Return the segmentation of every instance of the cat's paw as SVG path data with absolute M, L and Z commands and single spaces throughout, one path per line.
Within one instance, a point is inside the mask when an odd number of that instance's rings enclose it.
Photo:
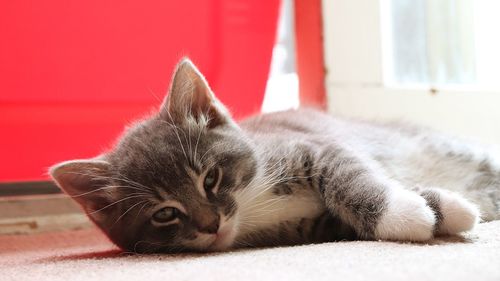
M 388 192 L 386 209 L 380 218 L 375 231 L 375 235 L 377 239 L 403 241 L 425 241 L 432 238 L 436 221 L 436 218 L 431 208 L 426 204 L 426 200 L 414 192 L 402 189 L 395 188 Z
M 480 213 L 478 207 L 467 200 L 457 193 L 444 190 L 433 190 L 439 194 L 439 207 L 440 217 L 438 221 L 436 232 L 438 234 L 446 235 L 451 234 L 456 234 L 467 231 L 472 230 L 479 221 Z

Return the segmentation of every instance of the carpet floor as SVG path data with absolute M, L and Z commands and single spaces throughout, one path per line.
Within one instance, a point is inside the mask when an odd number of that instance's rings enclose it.
M 462 237 L 440 238 L 426 244 L 378 242 L 342 242 L 279 248 L 249 249 L 225 253 L 168 255 L 130 255 L 122 253 L 111 244 L 104 236 L 94 229 L 32 235 L 0 236 L 0 280 L 132 280 L 205 280 L 302 280 L 368 280 L 372 281 L 383 280 L 443 280 L 461 281 L 500 280 L 500 220 L 479 225 L 473 232 Z

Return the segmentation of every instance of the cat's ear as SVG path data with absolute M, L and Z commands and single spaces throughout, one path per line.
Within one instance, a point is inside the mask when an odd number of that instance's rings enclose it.
M 83 160 L 73 160 L 60 163 L 50 168 L 49 172 L 52 178 L 61 189 L 79 203 L 83 208 L 89 214 L 102 208 L 108 204 L 111 200 L 108 192 L 106 192 L 106 187 L 109 183 L 107 179 L 109 172 L 109 165 L 107 161 L 92 159 L 87 159 Z
M 220 125 L 227 124 L 235 125 L 228 111 L 220 101 L 215 96 L 204 77 L 194 64 L 187 58 L 183 58 L 177 66 L 172 80 L 169 92 L 161 108 L 160 113 L 163 118 L 170 119 L 176 123 L 181 123 L 190 118 L 194 118 L 197 122 L 203 120 L 207 122 L 207 126 L 212 128 Z

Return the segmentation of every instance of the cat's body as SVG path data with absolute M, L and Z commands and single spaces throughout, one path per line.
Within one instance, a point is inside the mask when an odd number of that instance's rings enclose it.
M 269 209 L 281 215 L 281 220 L 288 223 L 276 223 L 270 230 L 263 226 L 263 233 L 277 231 L 281 228 L 289 228 L 288 232 L 292 243 L 297 242 L 297 233 L 290 229 L 297 228 L 302 232 L 299 240 L 303 239 L 303 243 L 317 241 L 317 232 L 325 229 L 312 229 L 312 237 L 304 233 L 304 225 L 309 227 L 310 221 L 300 220 L 304 218 L 323 219 L 322 212 L 327 210 L 319 191 L 321 178 L 326 176 L 322 169 L 336 164 L 322 159 L 340 149 L 348 148 L 367 165 L 371 167 L 378 176 L 385 177 L 397 182 L 398 187 L 423 193 L 428 188 L 445 189 L 461 193 L 481 207 L 483 220 L 500 219 L 500 167 L 493 156 L 493 152 L 477 145 L 426 129 L 416 127 L 406 124 L 391 123 L 381 124 L 336 118 L 310 109 L 302 109 L 261 115 L 247 119 L 240 124 L 245 133 L 256 143 L 256 151 L 260 154 L 259 159 L 266 159 L 265 167 L 274 167 L 270 171 L 280 170 L 279 179 L 269 192 L 269 197 L 279 202 Z M 345 225 L 340 233 L 335 233 L 321 239 L 329 240 L 348 239 L 355 237 Z M 252 223 L 257 226 L 264 215 Z M 257 227 L 253 227 L 259 243 Z M 352 161 L 347 158 L 340 161 Z M 266 236 L 266 241 L 273 241 Z
M 437 234 L 454 234 L 472 229 L 480 217 L 477 208 L 459 195 L 444 189 L 462 193 L 481 207 L 483 220 L 500 219 L 500 166 L 493 154 L 482 149 L 427 130 L 396 124 L 379 125 L 340 119 L 312 110 L 296 110 L 256 116 L 237 124 L 211 92 L 202 76 L 188 60 L 178 66 L 169 95 L 158 113 L 128 129 L 114 149 L 96 158 L 64 162 L 52 168 L 51 173 L 58 184 L 81 204 L 91 219 L 120 247 L 137 252 L 170 252 L 184 250 L 224 250 L 237 247 L 285 245 L 352 239 L 378 239 L 408 241 L 425 241 Z

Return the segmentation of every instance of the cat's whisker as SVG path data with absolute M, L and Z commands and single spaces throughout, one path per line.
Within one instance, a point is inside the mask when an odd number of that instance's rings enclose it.
M 110 189 L 114 189 L 116 187 L 114 186 L 106 186 L 99 188 L 86 192 L 75 195 L 68 195 L 72 198 L 76 198 L 92 194 L 96 192 L 97 192 Z
M 148 89 L 148 90 L 151 95 L 160 103 L 162 103 L 162 101 L 154 92 L 149 86 Z
M 194 156 L 192 151 L 191 138 L 191 126 L 187 126 L 188 128 L 188 153 L 190 157 L 191 165 L 194 165 Z M 189 110 L 191 111 L 191 107 Z M 192 99 L 192 96 L 191 97 Z M 191 114 L 192 116 L 192 113 Z
M 134 181 L 120 173 L 117 174 L 122 178 L 117 178 L 119 179 L 137 187 L 139 187 L 147 189 L 153 191 L 153 188 L 149 187 L 135 181 Z
M 109 185 L 119 188 L 126 188 L 133 189 L 146 192 L 146 191 L 153 192 L 155 191 L 151 188 L 143 185 L 134 181 L 128 180 L 121 178 L 117 178 L 114 180 L 118 181 L 122 181 L 129 184 L 130 185 Z
M 195 159 L 197 155 L 197 151 L 199 143 L 200 138 L 202 133 L 204 129 L 204 128 L 201 127 L 197 130 L 199 130 L 198 137 L 197 135 L 197 140 L 195 146 L 194 155 Z M 196 161 L 196 159 L 193 160 Z
M 97 210 L 90 212 L 89 215 L 91 215 L 97 213 L 101 211 L 117 204 L 126 200 L 133 199 L 133 198 L 137 198 L 142 197 L 147 195 L 135 195 L 133 196 L 129 196 L 113 202 Z
M 242 197 L 245 198 L 245 197 L 248 193 L 251 197 L 246 200 L 247 201 L 252 201 L 265 193 L 274 187 L 274 184 L 269 183 L 271 182 L 267 182 L 261 183 L 259 180 L 258 182 L 253 184 L 253 186 L 251 182 L 247 188 L 242 191 Z M 255 189 L 260 188 L 258 187 L 262 188 L 257 193 L 253 194 Z M 263 186 L 264 188 L 261 187 Z
M 151 194 L 142 192 L 136 192 L 134 193 L 129 193 L 127 194 L 128 196 L 133 195 L 140 195 L 151 196 Z
M 139 216 L 142 212 L 145 207 L 149 204 L 151 204 L 151 202 L 149 201 L 145 201 L 145 202 L 139 210 L 136 215 L 133 221 L 134 224 L 137 220 Z
M 136 242 L 133 247 L 133 253 L 136 254 L 141 254 L 137 251 L 137 247 L 142 243 L 149 243 L 149 242 L 144 240 L 140 240 Z
M 209 158 L 205 159 L 204 159 L 206 155 L 208 155 L 209 150 L 212 150 L 214 148 L 224 144 L 216 144 L 209 148 L 210 149 L 206 151 L 200 159 L 199 161 L 201 165 L 206 165 L 206 162 L 203 160 L 207 160 L 207 162 Z M 235 149 L 231 148 L 227 148 L 223 150 L 225 153 L 229 153 L 233 151 L 235 151 Z
M 287 200 L 287 198 L 283 198 L 279 197 L 277 198 L 272 198 L 252 205 L 252 208 L 257 208 L 261 209 L 261 206 L 264 205 L 267 207 L 267 206 L 271 206 L 277 203 Z
M 139 202 L 133 205 L 126 210 L 123 214 L 119 216 L 111 226 L 110 229 L 112 229 L 118 221 L 134 208 L 140 204 L 144 203 L 148 199 L 140 201 Z
M 200 159 L 200 161 L 203 165 L 204 164 L 203 160 L 204 158 L 208 153 L 209 152 L 216 147 L 220 145 L 222 145 L 222 143 L 217 143 L 213 145 L 208 149 L 207 150 L 202 156 Z
M 133 186 L 125 185 L 111 185 L 108 187 L 123 188 L 127 188 L 140 191 L 147 192 L 152 191 L 149 189 L 144 189 Z
M 152 190 L 135 182 L 131 182 L 120 178 L 111 177 L 107 176 L 95 175 L 87 173 L 69 172 L 66 173 L 87 176 L 94 178 L 92 179 L 103 180 L 108 180 L 123 181 L 131 184 L 131 186 L 110 185 L 107 185 L 102 188 L 101 188 L 87 192 L 80 194 L 74 196 L 77 197 L 93 193 L 100 190 L 104 190 L 104 188 L 122 187 L 125 188 L 134 189 L 142 191 L 145 191 L 141 188 L 147 188 L 148 190 Z
M 254 247 L 253 244 L 249 243 L 250 242 L 241 241 L 237 241 L 234 243 L 238 246 L 241 246 L 250 248 Z
M 130 184 L 131 185 L 136 187 L 139 188 L 152 189 L 139 183 L 131 180 L 118 173 L 118 174 L 122 178 L 109 176 L 102 175 L 98 175 L 86 173 L 81 173 L 71 172 L 71 173 L 89 176 L 95 178 L 95 179 L 108 180 L 122 181 Z
M 245 219 L 247 219 L 252 222 L 256 223 L 259 221 L 256 221 L 253 219 L 266 217 L 274 212 L 278 212 L 283 210 L 284 208 L 285 207 L 277 208 L 271 208 L 274 204 L 260 208 L 257 210 L 250 210 L 252 211 L 256 214 L 252 215 L 249 215 L 245 216 Z
M 279 198 L 275 198 L 277 199 L 270 199 L 260 202 L 256 203 L 252 203 L 252 201 L 245 200 L 245 201 L 241 203 L 241 208 L 244 213 L 244 215 L 242 215 L 243 220 L 251 219 L 254 218 L 261 217 L 266 214 L 272 213 L 272 212 L 281 210 L 283 208 L 275 209 L 277 208 L 272 209 L 271 206 L 272 207 L 276 204 L 284 200 L 285 199 Z M 246 204 L 251 203 L 248 205 Z M 256 215 L 259 214 L 261 215 Z
M 105 190 L 105 191 L 109 189 L 109 190 L 113 190 L 117 188 L 118 187 L 127 188 L 131 188 L 128 186 L 105 186 L 91 191 L 75 195 L 72 196 L 70 195 L 71 198 L 76 198 L 89 195 L 95 193 L 95 192 L 99 192 Z M 134 192 L 136 193 L 131 193 L 127 195 L 140 195 L 138 194 L 144 195 L 151 196 L 152 194 L 144 192 Z M 144 191 L 139 189 L 133 188 L 130 189 L 142 191 Z
M 243 225 L 244 226 L 248 226 L 255 227 L 256 225 L 251 223 L 247 221 L 240 220 L 238 223 L 239 226 Z
M 184 155 L 187 161 L 188 159 L 188 158 L 180 137 L 179 133 L 178 132 L 178 126 L 174 125 L 173 122 L 173 119 L 169 111 L 167 109 L 167 113 L 169 117 L 172 122 L 172 123 L 168 123 L 170 122 L 164 120 L 160 120 L 160 121 L 165 123 L 169 125 L 174 129 L 174 133 L 176 134 L 177 138 L 182 150 Z
M 168 242 L 164 243 L 157 243 L 149 241 L 141 240 L 137 242 L 136 242 L 134 246 L 134 252 L 138 254 L 137 249 L 138 245 L 142 243 L 151 246 L 142 253 L 140 254 L 150 254 L 154 253 L 163 248 L 167 246 L 169 247 L 169 252 L 175 254 L 175 253 L 179 253 L 185 249 L 185 247 L 181 245 L 173 246 L 169 245 Z

